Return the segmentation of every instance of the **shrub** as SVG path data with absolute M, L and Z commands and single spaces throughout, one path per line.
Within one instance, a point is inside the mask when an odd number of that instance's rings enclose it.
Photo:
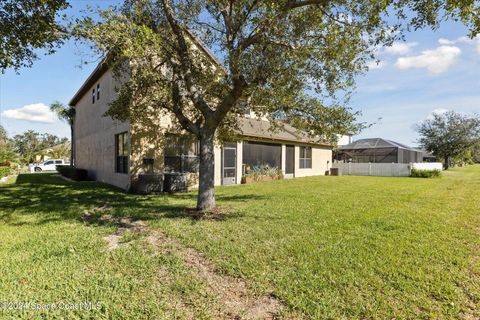
M 58 165 L 60 166 L 56 166 L 57 171 L 62 175 L 73 180 L 80 181 L 84 181 L 88 180 L 88 174 L 87 170 L 78 168 L 76 168 L 72 166 Z
M 259 166 L 255 166 L 252 168 L 250 168 L 248 173 L 243 176 L 246 177 L 251 177 L 255 180 L 253 181 L 258 181 L 262 180 L 262 177 L 270 177 L 274 180 L 279 179 L 283 179 L 283 173 L 281 169 L 276 167 L 271 167 L 267 165 L 261 165 Z
M 441 171 L 436 169 L 437 170 L 424 170 L 412 169 L 410 177 L 425 178 L 437 178 L 441 176 Z
M 0 166 L 0 178 L 10 175 L 12 172 L 12 168 L 11 170 L 10 166 Z

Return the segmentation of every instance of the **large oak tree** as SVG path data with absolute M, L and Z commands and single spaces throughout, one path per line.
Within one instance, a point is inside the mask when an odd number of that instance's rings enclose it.
M 444 160 L 444 168 L 449 169 L 451 158 L 459 157 L 463 157 L 467 151 L 473 150 L 474 147 L 480 143 L 480 116 L 470 116 L 452 111 L 444 113 L 434 113 L 431 119 L 427 119 L 417 126 L 417 131 L 420 135 L 419 143 L 427 151 Z
M 459 19 L 469 25 L 473 36 L 479 31 L 479 1 L 402 0 L 392 1 L 362 0 L 358 1 L 326 0 L 127 0 L 123 6 L 100 12 L 100 20 L 86 19 L 79 21 L 75 29 L 77 37 L 91 40 L 98 51 L 108 55 L 106 60 L 120 79 L 128 71 L 129 77 L 119 91 L 118 99 L 111 104 L 109 115 L 122 120 L 135 118 L 147 109 L 172 115 L 182 129 L 197 136 L 200 142 L 199 190 L 197 208 L 201 210 L 214 208 L 214 138 L 235 129 L 237 119 L 243 115 L 243 109 L 247 107 L 273 121 L 282 120 L 323 138 L 332 138 L 334 134 L 354 131 L 359 128 L 355 122 L 356 114 L 344 107 L 353 88 L 355 76 L 365 71 L 366 62 L 372 59 L 379 46 L 388 45 L 401 38 L 405 28 L 437 27 L 444 19 Z M 215 54 L 213 58 L 201 50 L 203 44 Z

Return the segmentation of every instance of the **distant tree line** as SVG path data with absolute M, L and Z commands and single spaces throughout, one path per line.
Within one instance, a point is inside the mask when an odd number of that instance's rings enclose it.
M 51 158 L 64 158 L 70 155 L 69 138 L 61 138 L 55 135 L 47 133 L 40 133 L 33 130 L 29 130 L 9 138 L 5 129 L 0 124 L 0 165 L 4 165 L 12 163 L 28 164 L 33 162 L 36 160 L 36 156 L 47 156 Z M 56 146 L 56 148 L 51 148 Z

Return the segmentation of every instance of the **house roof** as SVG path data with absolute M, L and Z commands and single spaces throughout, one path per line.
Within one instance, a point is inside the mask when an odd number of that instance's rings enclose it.
M 360 139 L 351 143 L 352 144 L 345 145 L 340 147 L 341 150 L 362 149 L 367 149 L 388 148 L 397 148 L 414 151 L 420 152 L 421 151 L 400 143 L 391 140 L 380 138 L 369 138 L 367 139 Z
M 244 137 L 258 139 L 264 139 L 282 142 L 290 142 L 310 144 L 332 147 L 332 145 L 321 139 L 317 139 L 313 138 L 305 132 L 297 129 L 288 124 L 283 122 L 279 122 L 279 127 L 277 128 L 272 125 L 269 121 L 252 118 L 239 118 L 239 134 Z

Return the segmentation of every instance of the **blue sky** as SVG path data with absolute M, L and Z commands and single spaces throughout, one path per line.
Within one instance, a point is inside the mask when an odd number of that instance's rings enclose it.
M 377 123 L 354 138 L 375 137 L 382 137 L 415 146 L 417 137 L 413 126 L 428 117 L 434 111 L 452 110 L 471 114 L 480 112 L 480 39 L 472 40 L 466 39 L 467 31 L 461 24 L 448 22 L 435 32 L 429 30 L 415 31 L 406 35 L 406 42 L 395 43 L 393 47 L 381 49 L 378 56 L 381 62 L 378 66 L 372 63 L 372 68 L 366 75 L 358 78 L 356 93 L 350 103 L 350 107 L 363 113 L 361 121 Z M 80 52 L 85 53 L 85 48 L 78 48 L 73 42 L 69 42 L 53 55 L 42 57 L 32 68 L 22 69 L 18 75 L 10 69 L 0 76 L 0 122 L 11 136 L 29 129 L 69 137 L 69 127 L 50 114 L 45 106 L 56 100 L 67 103 L 95 66 L 94 63 L 80 67 L 81 59 Z M 73 2 L 68 14 L 76 14 L 86 6 L 99 3 L 99 1 L 79 0 Z M 119 2 L 102 0 L 102 6 Z

